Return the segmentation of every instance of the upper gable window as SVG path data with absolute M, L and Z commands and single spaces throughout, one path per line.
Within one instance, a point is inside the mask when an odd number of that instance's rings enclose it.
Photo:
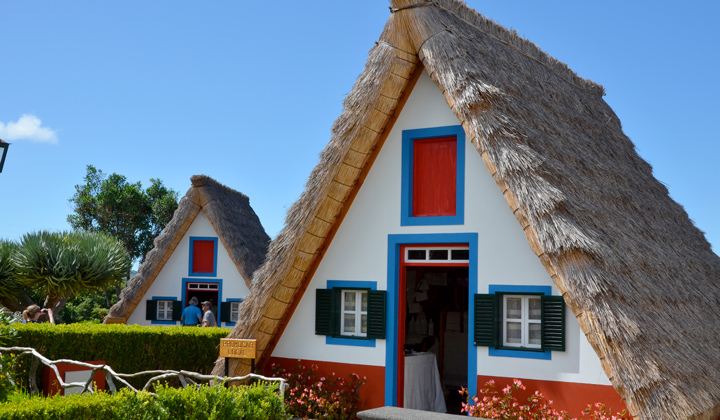
M 447 225 L 464 223 L 464 158 L 465 136 L 461 125 L 403 131 L 401 225 Z
M 196 276 L 215 277 L 217 274 L 217 238 L 207 237 L 190 237 L 189 276 Z

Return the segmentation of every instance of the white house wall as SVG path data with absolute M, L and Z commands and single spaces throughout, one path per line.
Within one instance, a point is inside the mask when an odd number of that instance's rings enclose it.
M 189 268 L 190 237 L 212 237 L 217 238 L 217 234 L 205 213 L 201 210 L 164 266 L 138 305 L 128 319 L 127 324 L 151 325 L 151 321 L 146 320 L 146 306 L 145 301 L 159 296 L 166 297 L 175 297 L 180 301 L 182 297 L 182 280 L 190 277 L 188 272 Z M 245 298 L 249 293 L 249 289 L 232 261 L 228 252 L 222 242 L 218 238 L 217 262 L 217 277 L 192 277 L 193 280 L 202 281 L 216 281 L 222 278 L 222 294 L 219 298 L 220 303 L 230 298 Z M 229 327 L 233 326 L 224 323 L 220 326 Z
M 388 234 L 469 233 L 478 233 L 478 293 L 488 293 L 488 284 L 551 286 L 554 296 L 559 294 L 547 272 L 530 248 L 525 235 L 478 153 L 468 140 L 465 145 L 465 225 L 419 226 L 401 226 L 401 163 L 403 130 L 456 125 L 460 124 L 445 102 L 442 94 L 426 73 L 420 78 L 327 251 L 273 353 L 275 357 L 294 358 L 353 364 L 384 366 L 386 359 L 386 340 L 377 340 L 374 348 L 326 344 L 326 337 L 314 335 L 315 289 L 325 289 L 327 280 L 375 281 L 379 290 L 387 290 Z M 581 332 L 576 318 L 567 309 L 566 352 L 552 352 L 552 360 L 542 360 L 489 356 L 487 347 L 477 347 L 477 375 L 509 377 L 609 385 L 598 358 Z

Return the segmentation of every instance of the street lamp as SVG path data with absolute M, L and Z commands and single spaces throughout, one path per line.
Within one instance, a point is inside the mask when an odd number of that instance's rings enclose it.
M 9 144 L 0 139 L 0 172 L 1 174 L 3 168 Z

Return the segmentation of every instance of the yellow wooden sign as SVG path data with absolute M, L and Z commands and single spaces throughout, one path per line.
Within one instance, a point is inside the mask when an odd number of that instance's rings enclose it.
M 256 355 L 256 340 L 252 339 L 220 339 L 220 357 L 237 358 L 255 359 Z

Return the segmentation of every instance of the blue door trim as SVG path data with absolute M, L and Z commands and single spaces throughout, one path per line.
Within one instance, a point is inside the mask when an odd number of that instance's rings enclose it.
M 477 293 L 478 285 L 478 233 L 442 233 L 438 234 L 402 234 L 388 235 L 388 254 L 387 289 L 388 297 L 387 302 L 388 308 L 386 329 L 387 333 L 385 373 L 385 406 L 397 406 L 397 372 L 398 362 L 397 358 L 399 305 L 400 246 L 410 244 L 452 244 L 465 243 L 469 245 L 469 284 L 468 325 L 474 325 L 474 301 L 473 296 Z M 477 395 L 477 351 L 473 341 L 473 335 L 468 333 L 468 389 L 469 395 Z

